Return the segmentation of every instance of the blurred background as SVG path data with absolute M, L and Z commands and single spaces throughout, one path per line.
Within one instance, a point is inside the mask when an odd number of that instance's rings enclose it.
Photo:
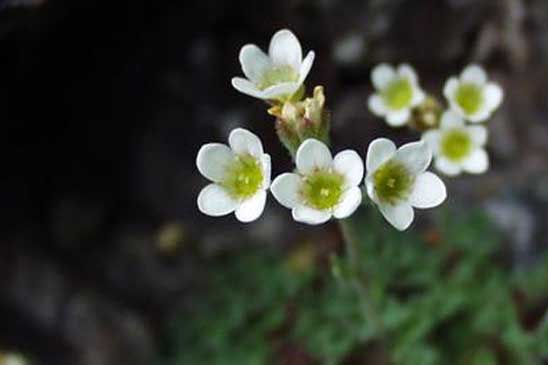
M 436 364 L 548 364 L 548 88 L 548 3 L 544 0 L 434 0 L 122 1 L 0 0 L 0 146 L 2 153 L 0 263 L 0 364 L 8 364 L 5 353 L 21 353 L 32 364 L 132 365 L 149 364 L 277 365 Z M 230 79 L 241 74 L 237 55 L 242 44 L 255 43 L 264 49 L 276 30 L 288 27 L 297 34 L 305 51 L 314 50 L 317 56 L 306 86 L 324 85 L 332 119 L 332 144 L 335 151 L 353 147 L 363 155 L 370 140 L 384 135 L 402 143 L 419 138 L 407 129 L 394 130 L 368 112 L 365 99 L 372 92 L 368 74 L 375 63 L 413 63 L 426 90 L 440 97 L 444 81 L 472 61 L 480 62 L 505 90 L 505 102 L 489 123 L 491 168 L 486 175 L 445 179 L 450 195 L 443 208 L 421 213 L 408 233 L 396 233 L 373 209 L 354 218 L 363 246 L 363 267 L 382 328 L 375 327 L 344 279 L 345 264 L 341 236 L 335 223 L 312 228 L 291 221 L 290 213 L 270 199 L 261 220 L 244 226 L 231 217 L 213 218 L 198 214 L 195 197 L 206 182 L 194 168 L 198 147 L 210 141 L 225 142 L 229 131 L 238 125 L 258 133 L 273 161 L 274 175 L 291 168 L 291 160 L 278 141 L 265 105 L 232 89 Z

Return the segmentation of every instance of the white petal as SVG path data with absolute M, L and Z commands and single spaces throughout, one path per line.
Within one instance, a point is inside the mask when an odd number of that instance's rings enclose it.
M 446 198 L 447 194 L 445 185 L 441 179 L 436 175 L 430 172 L 425 172 L 418 176 L 415 181 L 414 189 L 409 199 L 410 204 L 417 208 L 431 208 L 440 205 Z
M 261 98 L 264 99 L 278 99 L 276 98 L 291 96 L 299 89 L 300 85 L 299 83 L 291 82 L 286 82 L 271 86 L 266 89 L 262 91 Z
M 309 51 L 307 55 L 303 60 L 300 66 L 299 71 L 299 79 L 298 84 L 302 84 L 306 78 L 313 64 L 313 62 L 315 58 L 315 54 L 313 51 Z
M 410 110 L 408 109 L 402 109 L 404 110 L 396 111 L 391 111 L 387 113 L 386 120 L 389 125 L 393 127 L 397 127 L 402 126 L 406 124 L 410 116 Z
M 341 174 L 345 177 L 345 183 L 347 187 L 355 186 L 359 185 L 363 178 L 364 172 L 364 166 L 363 162 L 361 158 L 355 151 L 351 150 L 346 150 L 341 152 L 340 152 L 334 157 L 333 162 L 333 167 L 335 171 Z
M 254 83 L 258 83 L 262 78 L 265 72 L 271 68 L 271 62 L 268 56 L 259 48 L 255 45 L 249 44 L 242 47 L 239 56 L 239 60 L 241 64 L 242 69 L 245 75 L 248 79 Z
M 423 140 L 428 144 L 432 151 L 434 155 L 438 154 L 440 146 L 440 134 L 439 130 L 429 130 L 425 132 L 424 132 L 421 138 Z
M 488 133 L 487 129 L 483 126 L 477 125 L 479 126 L 470 126 L 466 128 L 470 136 L 470 137 L 476 146 L 482 146 L 486 144 L 487 140 Z
M 503 99 L 503 92 L 502 88 L 498 85 L 494 83 L 488 83 L 484 89 L 484 95 L 485 101 L 488 107 L 491 111 L 499 107 Z
M 462 169 L 459 165 L 442 156 L 438 156 L 440 157 L 437 157 L 434 163 L 436 170 L 448 176 L 455 176 L 461 173 Z
M 361 189 L 358 187 L 352 187 L 344 192 L 339 203 L 334 210 L 333 214 L 335 218 L 340 219 L 346 218 L 349 216 L 360 206 L 362 199 Z
M 209 184 L 200 191 L 197 200 L 199 210 L 203 213 L 210 216 L 222 216 L 232 212 L 238 207 L 238 202 L 230 197 L 223 187 L 216 184 Z
M 292 215 L 294 220 L 299 222 L 308 224 L 312 225 L 316 225 L 324 223 L 328 221 L 332 216 L 331 212 L 327 211 L 322 211 L 314 209 L 304 205 L 299 205 L 292 209 Z
M 271 181 L 271 159 L 269 154 L 263 154 L 263 155 L 260 160 L 261 160 L 263 176 L 263 181 L 262 188 L 264 189 L 268 189 L 270 185 Z
M 237 208 L 235 214 L 236 218 L 241 222 L 245 223 L 253 221 L 257 219 L 262 213 L 264 209 L 267 195 L 266 191 L 261 190 L 252 197 L 242 202 Z
M 291 209 L 299 204 L 299 191 L 302 180 L 298 174 L 290 173 L 283 173 L 275 178 L 271 185 L 270 189 L 276 200 L 282 205 L 287 208 Z
M 284 29 L 275 33 L 271 40 L 269 48 L 269 55 L 275 65 L 291 65 L 296 71 L 299 70 L 302 60 L 302 48 L 296 36 L 289 30 Z
M 295 160 L 298 171 L 302 174 L 309 174 L 317 169 L 326 169 L 331 167 L 332 159 L 331 153 L 326 145 L 320 141 L 315 139 L 306 139 L 299 147 L 297 151 Z
M 379 200 L 377 196 L 375 191 L 374 178 L 373 174 L 368 174 L 365 179 L 365 185 L 367 193 L 369 197 L 374 203 L 379 204 Z
M 196 160 L 196 164 L 199 171 L 203 176 L 212 181 L 219 182 L 223 180 L 226 167 L 234 160 L 234 154 L 228 146 L 218 143 L 210 143 L 202 146 L 199 151 Z
M 459 82 L 457 78 L 453 77 L 450 77 L 446 82 L 444 86 L 443 92 L 445 97 L 449 100 L 453 100 L 455 92 L 459 86 Z
M 394 226 L 398 230 L 402 231 L 408 228 L 412 222 L 414 218 L 414 213 L 413 209 L 410 204 L 406 202 L 396 205 L 383 204 L 379 205 L 379 209 L 388 222 Z
M 394 143 L 388 139 L 384 138 L 378 138 L 371 142 L 369 145 L 366 157 L 366 166 L 368 173 L 372 173 L 381 165 L 387 161 L 395 155 L 396 151 L 396 147 Z
M 460 78 L 462 82 L 472 83 L 478 85 L 484 85 L 487 80 L 487 76 L 483 68 L 475 64 L 473 64 L 466 67 L 462 72 Z
M 233 87 L 240 92 L 260 99 L 265 99 L 262 91 L 257 88 L 257 86 L 248 80 L 240 77 L 234 77 L 231 81 Z
M 387 113 L 387 109 L 383 99 L 380 95 L 376 94 L 372 94 L 368 99 L 368 106 L 370 111 L 374 114 L 378 116 L 383 116 Z
M 395 158 L 404 164 L 411 174 L 417 175 L 425 171 L 429 165 L 431 161 L 432 157 L 432 151 L 428 145 L 425 141 L 419 141 L 417 142 L 408 143 L 399 148 L 396 153 Z
M 418 82 L 418 78 L 416 73 L 414 69 L 408 64 L 403 63 L 405 64 L 401 64 L 398 68 L 398 74 L 402 77 L 406 78 L 408 80 L 415 86 Z
M 417 86 L 415 86 L 413 92 L 412 106 L 416 106 L 422 103 L 426 97 L 424 92 Z
M 249 131 L 245 129 L 241 128 L 237 128 L 232 130 L 229 136 L 229 144 L 232 150 L 236 154 L 248 154 L 257 158 L 262 158 L 263 154 L 263 148 L 262 144 L 260 140 L 256 135 Z
M 450 109 L 453 112 L 465 120 L 469 120 L 469 116 L 465 113 L 458 103 L 456 103 L 454 99 L 449 99 L 448 101 Z
M 484 149 L 478 148 L 468 157 L 462 162 L 462 166 L 463 170 L 469 173 L 475 174 L 479 174 L 484 172 L 488 169 L 489 165 L 489 159 L 487 154 Z
M 441 118 L 440 127 L 443 129 L 449 129 L 461 127 L 464 125 L 464 121 L 462 117 L 458 114 L 452 110 L 448 110 L 443 113 L 443 114 Z
M 488 107 L 487 103 L 484 103 L 481 107 L 475 114 L 466 116 L 466 117 L 469 122 L 476 123 L 482 122 L 489 118 L 491 115 L 491 111 Z
M 371 80 L 375 88 L 380 91 L 384 90 L 387 85 L 396 77 L 396 73 L 393 67 L 387 64 L 382 63 L 376 66 L 372 71 L 371 76 Z

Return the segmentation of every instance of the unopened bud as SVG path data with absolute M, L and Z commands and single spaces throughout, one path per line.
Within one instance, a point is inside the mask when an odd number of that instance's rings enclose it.
M 316 86 L 313 92 L 313 98 L 308 98 L 303 101 L 305 112 L 305 117 L 312 121 L 316 124 L 320 124 L 323 117 L 323 113 L 325 101 L 325 97 L 322 86 Z
M 422 103 L 413 109 L 411 117 L 409 121 L 409 126 L 412 128 L 422 132 L 431 129 L 435 129 L 439 127 L 440 120 L 442 112 L 442 107 L 440 103 L 433 97 L 429 95 L 424 100 Z
M 322 86 L 317 86 L 314 90 L 313 97 L 298 102 L 287 101 L 281 106 L 277 105 L 272 107 L 268 110 L 269 114 L 273 115 L 277 117 L 276 127 L 277 133 L 281 141 L 293 157 L 301 142 L 309 138 L 314 138 L 328 144 L 330 120 L 330 114 L 324 109 L 325 99 Z

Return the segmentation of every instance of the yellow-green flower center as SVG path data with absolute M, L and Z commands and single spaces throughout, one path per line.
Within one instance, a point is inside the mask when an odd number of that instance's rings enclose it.
M 271 86 L 286 82 L 296 82 L 299 77 L 298 73 L 294 69 L 294 68 L 288 65 L 283 65 L 281 66 L 276 66 L 265 72 L 261 80 L 257 86 L 260 90 L 264 90 Z
M 475 113 L 480 109 L 483 104 L 484 100 L 482 90 L 478 85 L 470 83 L 462 83 L 458 88 L 455 95 L 455 99 L 457 103 L 468 116 Z
M 221 185 L 228 191 L 229 195 L 236 199 L 241 199 L 251 197 L 261 188 L 263 181 L 263 173 L 261 163 L 253 156 L 246 154 L 244 155 L 237 155 L 231 164 L 227 168 L 225 178 L 222 182 Z
M 393 204 L 405 199 L 410 195 L 414 181 L 414 176 L 410 174 L 407 168 L 400 162 L 393 160 L 389 160 L 389 161 L 380 166 L 373 175 L 374 189 L 379 200 L 384 203 Z
M 382 96 L 386 105 L 391 109 L 395 110 L 399 110 L 409 106 L 411 104 L 413 97 L 413 89 L 411 83 L 406 78 L 400 78 L 391 82 L 382 93 Z
M 468 133 L 463 130 L 459 129 L 453 129 L 444 133 L 441 139 L 440 147 L 442 155 L 453 161 L 459 161 L 468 156 L 471 151 L 472 147 L 472 141 Z
M 302 184 L 300 192 L 305 203 L 311 207 L 320 210 L 330 209 L 335 207 L 339 202 L 343 192 L 344 184 L 344 177 L 328 170 L 321 170 L 311 174 L 311 175 L 306 176 Z

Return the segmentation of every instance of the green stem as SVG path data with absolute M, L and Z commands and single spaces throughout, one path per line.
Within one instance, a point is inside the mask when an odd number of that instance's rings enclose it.
M 384 327 L 383 322 L 376 310 L 372 298 L 370 297 L 366 282 L 363 278 L 361 270 L 359 248 L 360 241 L 356 235 L 351 224 L 350 219 L 346 219 L 342 220 L 339 220 L 339 225 L 345 244 L 346 252 L 350 266 L 350 281 L 357 293 L 363 309 L 366 315 L 373 327 L 373 333 L 377 335 L 382 341 L 384 334 Z

